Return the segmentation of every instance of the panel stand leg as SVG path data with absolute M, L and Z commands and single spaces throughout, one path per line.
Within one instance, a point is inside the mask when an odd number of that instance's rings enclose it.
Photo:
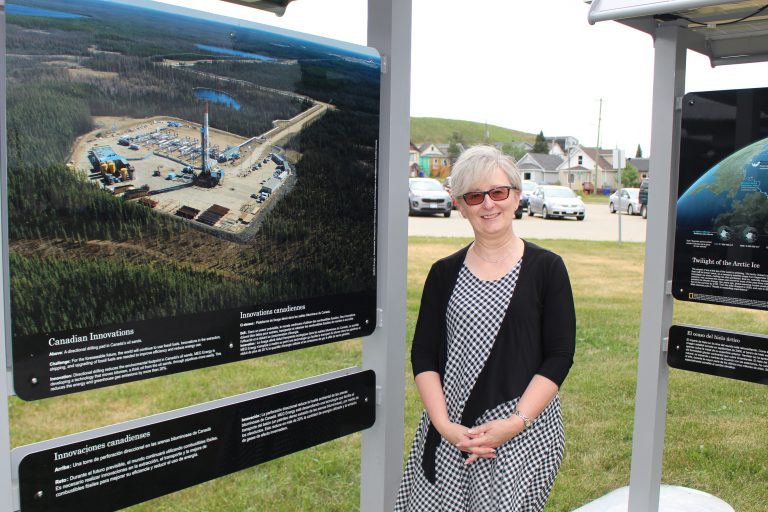
M 408 165 L 406 149 L 409 143 L 410 107 L 410 74 L 411 0 L 368 0 L 368 45 L 377 48 L 382 55 L 381 110 L 379 153 L 377 260 L 378 264 L 377 302 L 382 310 L 383 323 L 363 343 L 363 368 L 375 370 L 378 390 L 375 426 L 363 432 L 362 439 L 360 511 L 377 512 L 391 511 L 402 473 L 404 406 L 407 252 L 407 214 L 404 200 L 407 196 Z

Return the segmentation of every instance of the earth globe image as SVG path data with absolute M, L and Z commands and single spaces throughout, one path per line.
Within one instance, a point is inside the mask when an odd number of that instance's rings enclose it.
M 759 239 L 768 236 L 768 137 L 740 149 L 710 168 L 681 195 L 677 203 L 677 232 L 682 235 L 699 232 L 714 233 L 723 241 L 730 241 L 751 244 L 758 243 Z

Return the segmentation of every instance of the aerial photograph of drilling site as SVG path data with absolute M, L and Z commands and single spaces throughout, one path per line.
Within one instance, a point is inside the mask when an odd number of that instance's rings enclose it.
M 12 329 L 14 337 L 224 310 L 273 302 L 375 290 L 376 145 L 378 136 L 381 61 L 375 51 L 238 21 L 229 21 L 161 4 L 98 0 L 19 0 L 6 4 L 7 186 Z

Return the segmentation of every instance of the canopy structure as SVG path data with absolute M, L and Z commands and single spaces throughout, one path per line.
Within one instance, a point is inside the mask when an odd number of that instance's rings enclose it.
M 283 16 L 288 4 L 293 0 L 223 0 L 228 2 L 247 6 L 274 13 L 279 16 Z
M 680 137 L 686 63 L 686 51 L 690 49 L 708 56 L 713 66 L 768 61 L 768 3 L 764 1 L 719 2 L 710 0 L 593 0 L 588 17 L 590 23 L 613 20 L 650 34 L 655 47 L 650 168 L 653 176 L 649 184 L 649 196 L 654 198 L 648 215 L 645 256 L 645 268 L 649 271 L 644 276 L 631 472 L 628 505 L 629 512 L 648 512 L 662 510 L 703 510 L 696 508 L 660 508 L 660 494 L 666 411 L 668 376 L 666 357 L 669 328 L 672 323 L 673 303 L 671 292 L 678 182 Z M 715 507 L 706 510 L 723 510 Z
M 685 31 L 688 48 L 709 57 L 712 66 L 765 61 L 768 57 L 768 4 L 762 0 L 751 0 L 732 2 L 718 2 L 710 0 L 674 0 L 670 1 L 648 0 L 594 0 L 588 16 L 589 23 L 610 20 L 614 20 L 653 35 L 660 26 L 677 26 Z

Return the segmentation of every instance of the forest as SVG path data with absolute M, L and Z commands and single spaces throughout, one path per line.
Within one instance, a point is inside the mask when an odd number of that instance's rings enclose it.
M 8 15 L 8 184 L 12 318 L 14 337 L 131 321 L 234 308 L 270 302 L 356 292 L 374 288 L 375 148 L 378 129 L 378 72 L 338 60 L 325 72 L 320 64 L 223 63 L 214 73 L 329 100 L 336 106 L 286 145 L 286 149 L 297 155 L 297 186 L 272 211 L 249 243 L 235 243 L 193 228 L 192 224 L 108 194 L 65 165 L 75 138 L 94 129 L 92 116 L 136 116 L 169 115 L 193 120 L 200 116 L 200 104 L 192 94 L 192 88 L 213 86 L 236 97 L 244 108 L 238 112 L 211 104 L 211 125 L 248 137 L 266 130 L 276 118 L 289 118 L 308 106 L 303 101 L 253 88 L 242 82 L 223 82 L 207 76 L 166 66 L 158 57 L 191 50 L 189 40 L 157 36 L 158 26 L 171 26 L 161 17 L 141 17 L 138 9 L 129 8 L 118 16 L 111 4 L 108 19 L 102 2 L 95 2 L 86 19 L 62 20 Z M 65 67 L 45 64 L 51 54 L 102 74 L 70 74 Z M 132 36 L 107 36 L 93 27 L 111 27 L 118 21 L 133 21 Z M 193 32 L 197 42 L 202 39 L 199 20 L 172 17 Z M 206 44 L 229 36 L 222 27 Z M 56 9 L 50 1 L 37 0 L 29 4 Z M 51 32 L 45 39 L 29 29 Z M 245 51 L 265 51 L 240 43 Z

